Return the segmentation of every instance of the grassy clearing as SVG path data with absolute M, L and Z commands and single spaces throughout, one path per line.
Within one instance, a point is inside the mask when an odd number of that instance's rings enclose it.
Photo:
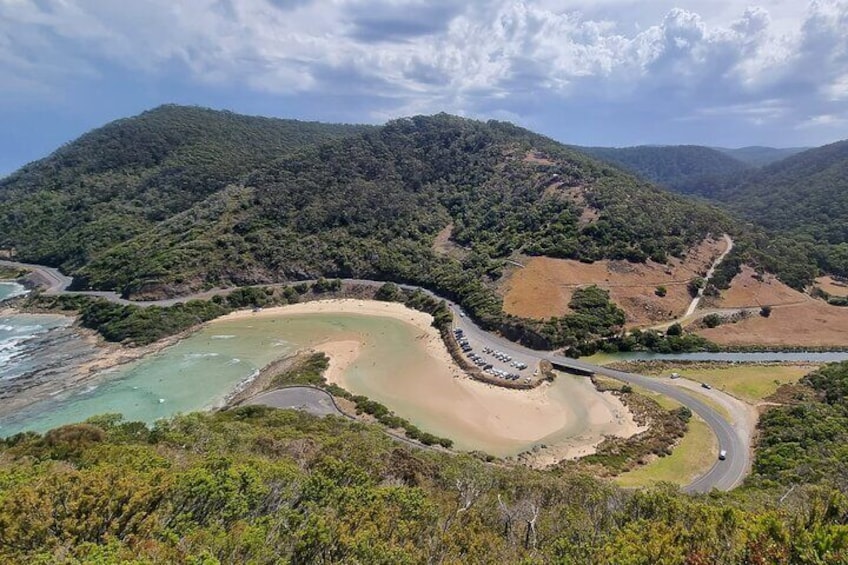
M 602 366 L 613 363 L 621 362 L 620 354 L 615 353 L 613 354 L 601 352 L 598 352 L 589 356 L 580 357 L 580 361 Z
M 705 394 L 702 394 L 700 389 L 681 388 L 680 390 L 690 396 L 702 402 L 720 414 L 721 414 L 724 419 L 730 422 L 735 422 L 734 418 L 727 408 L 713 398 Z
M 658 403 L 664 410 L 674 410 L 680 408 L 682 405 L 678 402 L 666 396 L 636 385 L 632 385 L 634 392 L 650 398 Z
M 706 382 L 718 390 L 722 390 L 743 401 L 753 404 L 771 395 L 783 384 L 795 383 L 803 376 L 813 371 L 816 367 L 805 365 L 733 365 L 735 366 L 691 369 L 685 368 L 676 369 L 682 376 L 698 382 Z
M 637 385 L 631 385 L 633 392 L 651 399 L 655 401 L 659 406 L 665 410 L 674 410 L 679 408 L 683 405 L 670 398 Z M 605 388 L 612 389 L 620 389 L 624 383 L 612 378 L 599 375 L 595 375 L 595 380 Z
M 711 467 L 717 458 L 718 448 L 716 439 L 704 421 L 694 415 L 689 424 L 689 430 L 674 449 L 671 455 L 657 459 L 650 463 L 616 477 L 615 482 L 624 487 L 637 487 L 646 486 L 662 481 L 666 481 L 678 484 L 687 484 Z

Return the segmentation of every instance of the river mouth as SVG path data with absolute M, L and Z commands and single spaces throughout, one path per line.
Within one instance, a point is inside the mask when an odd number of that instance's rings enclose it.
M 411 311 L 401 305 L 353 300 L 342 300 L 323 303 L 310 303 L 255 312 L 242 312 L 219 319 L 175 345 L 130 364 L 112 370 L 86 386 L 68 391 L 0 422 L 0 436 L 27 430 L 41 431 L 103 413 L 122 413 L 126 419 L 152 423 L 159 418 L 219 406 L 237 385 L 267 363 L 300 350 L 335 343 L 354 343 L 359 350 L 339 374 L 340 384 L 355 394 L 362 394 L 380 402 L 425 431 L 452 439 L 457 449 L 483 451 L 498 456 L 514 455 L 538 445 L 568 444 L 581 454 L 608 435 L 630 435 L 637 431 L 629 413 L 615 396 L 598 393 L 588 379 L 567 375 L 531 391 L 514 391 L 474 381 L 457 370 L 427 314 Z

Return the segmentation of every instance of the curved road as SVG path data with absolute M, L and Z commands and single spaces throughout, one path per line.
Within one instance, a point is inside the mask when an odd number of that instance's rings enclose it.
M 468 335 L 483 343 L 517 357 L 545 359 L 558 366 L 587 374 L 596 373 L 639 386 L 674 399 L 702 418 L 712 430 L 718 440 L 719 448 L 728 452 L 728 458 L 723 461 L 717 460 L 709 471 L 683 489 L 689 493 L 707 492 L 713 489 L 728 490 L 740 484 L 750 467 L 750 439 L 743 429 L 738 430 L 718 411 L 681 388 L 658 379 L 612 369 L 587 363 L 550 352 L 533 350 L 483 330 L 462 314 L 461 307 L 448 300 L 444 300 L 454 313 L 456 322 Z M 205 298 L 232 290 L 220 289 L 180 298 L 146 302 L 135 302 L 124 299 L 114 292 L 83 291 L 78 293 L 66 290 L 73 280 L 52 268 L 4 260 L 0 260 L 0 265 L 26 268 L 35 273 L 37 279 L 47 287 L 46 294 L 83 294 L 102 297 L 113 302 L 143 306 L 159 305 L 165 306 L 194 298 Z M 343 282 L 371 286 L 381 286 L 385 282 L 354 279 L 348 279 Z M 411 285 L 397 285 L 405 290 L 415 290 L 419 288 Z M 443 299 L 426 289 L 419 289 L 431 296 Z M 724 394 L 717 391 L 711 391 L 715 396 Z

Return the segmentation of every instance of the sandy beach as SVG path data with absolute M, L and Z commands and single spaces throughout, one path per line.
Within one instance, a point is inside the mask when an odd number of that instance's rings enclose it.
M 357 394 L 363 394 L 386 404 L 402 416 L 427 423 L 423 429 L 452 438 L 472 438 L 496 455 L 516 454 L 536 442 L 548 446 L 533 456 L 533 464 L 539 466 L 556 463 L 560 459 L 590 454 L 606 435 L 628 437 L 641 431 L 624 405 L 614 395 L 598 393 L 588 379 L 561 374 L 557 383 L 546 383 L 532 390 L 513 390 L 486 384 L 467 377 L 454 363 L 429 315 L 409 309 L 400 304 L 348 299 L 339 299 L 233 313 L 220 320 L 230 320 L 330 313 L 390 317 L 414 326 L 417 342 L 425 349 L 429 358 L 385 379 L 363 379 L 352 376 L 358 365 L 372 365 L 375 361 L 368 358 L 369 344 L 366 336 L 349 336 L 312 345 L 314 349 L 326 353 L 331 360 L 326 375 L 327 380 Z
M 354 299 L 333 299 L 329 300 L 314 301 L 262 309 L 258 311 L 242 310 L 234 312 L 214 320 L 210 324 L 236 320 L 315 314 L 356 314 L 369 316 L 388 317 L 399 320 L 414 326 L 421 331 L 420 339 L 431 355 L 453 369 L 457 376 L 463 372 L 455 365 L 438 332 L 432 325 L 433 319 L 429 314 L 408 308 L 401 303 Z M 343 351 L 336 351 L 338 357 Z

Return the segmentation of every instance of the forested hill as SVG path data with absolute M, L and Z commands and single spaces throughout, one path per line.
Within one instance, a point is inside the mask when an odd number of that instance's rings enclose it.
M 717 186 L 724 186 L 727 177 L 737 177 L 749 171 L 751 166 L 721 152 L 707 147 L 691 145 L 679 146 L 641 146 L 620 148 L 604 147 L 577 147 L 576 149 L 599 159 L 609 162 L 637 175 L 678 192 L 686 194 L 695 194 L 710 197 Z
M 734 230 L 734 222 L 716 208 L 687 200 L 544 137 L 506 123 L 473 121 L 444 114 L 396 120 L 382 127 L 352 128 L 260 120 L 201 110 L 166 107 L 99 130 L 3 182 L 2 247 L 14 247 L 20 259 L 61 265 L 81 287 L 116 289 L 131 297 L 175 296 L 216 285 L 260 284 L 326 276 L 412 282 L 460 300 L 483 325 L 508 331 L 510 324 L 490 283 L 499 279 L 506 259 L 521 253 L 592 261 L 606 257 L 637 262 L 679 256 L 706 237 Z M 537 331 L 533 343 L 549 345 L 602 324 L 576 318 L 567 329 L 559 320 Z M 434 245 L 438 233 L 449 236 L 456 253 L 439 253 Z M 307 142 L 329 136 L 337 138 L 314 145 Z
M 239 284 L 319 276 L 361 277 L 410 281 L 460 294 L 461 277 L 498 278 L 503 259 L 515 252 L 592 260 L 610 256 L 638 261 L 681 254 L 707 234 L 730 229 L 728 218 L 712 207 L 696 204 L 627 175 L 550 140 L 505 123 L 485 123 L 444 115 L 397 120 L 361 135 L 306 149 L 256 169 L 242 184 L 217 193 L 152 230 L 107 252 L 80 272 L 96 287 L 117 287 L 131 294 L 157 286 L 186 290 L 206 284 Z M 437 233 L 452 223 L 452 240 L 468 252 L 462 262 L 435 254 L 432 244 Z
M 766 167 L 751 180 L 721 193 L 718 198 L 744 216 L 774 232 L 781 233 L 807 247 L 810 255 L 816 257 L 821 268 L 838 275 L 848 276 L 848 140 L 804 152 Z
M 715 147 L 714 149 L 742 162 L 755 167 L 763 167 L 792 156 L 808 149 L 807 147 L 779 148 L 760 146 L 748 146 L 739 148 L 731 148 Z
M 347 126 L 245 116 L 202 108 L 166 105 L 134 117 L 116 121 L 88 133 L 59 149 L 47 158 L 31 163 L 0 182 L 0 249 L 14 249 L 21 258 L 60 266 L 71 271 L 82 266 L 101 251 L 150 229 L 159 222 L 190 207 L 262 163 L 298 147 L 365 131 L 368 126 Z

